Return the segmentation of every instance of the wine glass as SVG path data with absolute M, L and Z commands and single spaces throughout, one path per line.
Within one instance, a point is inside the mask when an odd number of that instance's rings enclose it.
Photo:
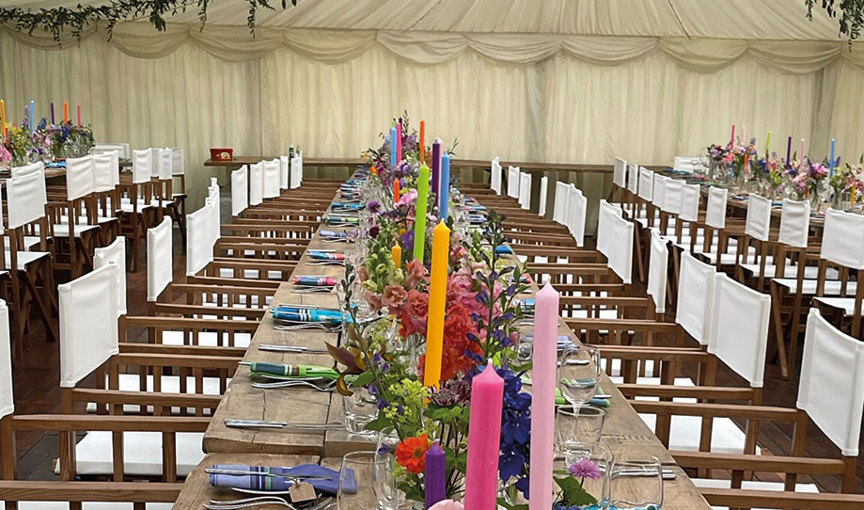
M 601 371 L 600 352 L 597 347 L 579 343 L 571 343 L 565 347 L 560 358 L 558 370 L 558 380 L 563 396 L 570 405 L 578 411 L 580 407 L 594 397 L 599 387 Z
M 662 464 L 655 456 L 647 459 L 630 459 L 616 460 L 611 471 L 610 484 L 610 502 L 613 507 L 622 510 L 661 510 L 663 501 L 663 491 Z
M 392 454 L 379 454 L 378 452 L 365 451 L 348 453 L 343 458 L 337 494 L 336 509 L 341 510 L 394 510 L 398 507 L 395 498 L 397 492 L 393 470 L 394 460 Z

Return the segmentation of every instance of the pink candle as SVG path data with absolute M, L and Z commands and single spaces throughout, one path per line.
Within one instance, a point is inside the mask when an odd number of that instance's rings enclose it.
M 80 105 L 77 105 L 77 122 L 78 126 L 81 126 L 82 125 L 81 118 L 81 109 Z
M 746 126 L 742 126 L 741 130 L 742 144 L 745 146 L 749 146 L 749 140 L 747 139 L 746 132 Z
M 496 510 L 497 506 L 498 472 L 504 381 L 496 372 L 490 360 L 485 370 L 479 375 L 473 378 L 471 400 L 464 504 L 466 509 L 475 510 Z
M 557 364 L 557 336 L 559 317 L 559 295 L 548 281 L 536 295 L 533 355 L 530 462 L 530 510 L 547 510 L 552 507 L 553 497 L 553 465 L 554 455 L 555 395 Z
M 403 158 L 402 159 L 403 149 L 402 139 L 403 133 L 403 129 L 402 118 L 399 118 L 399 121 L 397 125 L 397 162 L 401 162 Z
M 798 159 L 799 161 L 803 161 L 804 156 L 805 152 L 805 140 L 803 137 L 800 141 L 800 150 L 798 155 Z
M 735 140 L 735 126 L 736 125 L 732 124 L 731 131 L 731 139 L 730 143 L 734 146 Z

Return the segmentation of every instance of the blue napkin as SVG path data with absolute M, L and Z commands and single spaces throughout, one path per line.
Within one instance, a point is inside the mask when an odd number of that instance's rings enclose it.
M 300 477 L 306 476 L 327 477 L 304 480 L 320 492 L 334 495 L 338 493 L 340 472 L 332 469 L 313 464 L 304 464 L 293 467 L 277 467 L 234 465 L 215 465 L 211 467 L 215 469 L 258 472 L 262 474 L 227 475 L 223 474 L 210 474 L 210 484 L 215 487 L 248 489 L 270 491 L 286 491 L 293 483 L 286 478 L 266 476 L 266 474 L 286 475 Z M 346 470 L 342 491 L 349 493 L 356 493 L 357 485 L 354 470 Z
M 502 255 L 513 254 L 513 249 L 506 245 L 500 245 L 496 247 L 496 254 Z

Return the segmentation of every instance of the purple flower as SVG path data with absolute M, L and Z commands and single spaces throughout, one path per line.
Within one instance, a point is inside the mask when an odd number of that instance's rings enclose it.
M 602 474 L 597 464 L 590 459 L 584 458 L 570 465 L 568 469 L 569 475 L 579 478 L 586 478 L 594 480 L 599 479 Z

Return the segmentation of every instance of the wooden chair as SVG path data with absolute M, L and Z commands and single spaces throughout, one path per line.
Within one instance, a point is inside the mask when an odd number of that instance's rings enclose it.
M 121 176 L 120 188 L 122 196 L 118 209 L 121 220 L 121 231 L 131 240 L 132 252 L 130 271 L 137 272 L 140 249 L 140 244 L 146 234 L 146 230 L 154 224 L 156 213 L 152 198 L 152 178 L 154 165 L 153 156 L 153 151 L 149 149 L 132 151 L 132 174 Z

